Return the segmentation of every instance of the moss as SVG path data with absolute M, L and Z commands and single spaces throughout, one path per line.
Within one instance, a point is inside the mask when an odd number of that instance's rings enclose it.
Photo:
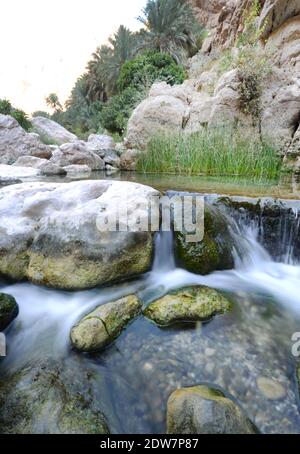
M 11 296 L 6 294 L 0 293 L 0 331 L 2 331 L 17 317 L 19 310 L 16 300 Z
M 185 232 L 177 232 L 175 237 L 176 239 L 176 257 L 179 265 L 192 272 L 204 275 L 216 270 L 231 269 L 234 265 L 233 255 L 232 254 L 233 242 L 228 229 L 227 222 L 223 215 L 214 208 L 206 205 L 205 209 L 204 226 L 204 236 L 202 241 L 194 243 L 186 243 Z
M 144 311 L 145 316 L 160 326 L 167 326 L 177 322 L 186 321 L 194 322 L 199 321 L 207 321 L 217 314 L 222 314 L 230 310 L 231 310 L 231 304 L 223 295 L 212 289 L 205 287 L 194 286 L 172 292 L 149 305 Z

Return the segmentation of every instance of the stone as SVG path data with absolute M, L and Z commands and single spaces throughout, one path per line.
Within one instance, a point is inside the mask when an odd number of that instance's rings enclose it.
M 31 167 L 39 170 L 41 175 L 66 175 L 66 171 L 62 168 L 56 165 L 45 159 L 43 159 L 31 156 L 22 156 L 12 165 L 16 166 L 27 167 Z
M 43 360 L 35 360 L 33 364 L 27 364 L 20 369 L 4 376 L 0 386 L 0 404 L 1 408 L 0 423 L 0 434 L 109 434 L 108 424 L 102 410 L 102 403 L 97 399 L 92 398 L 93 394 L 93 370 L 82 370 L 82 364 L 69 360 L 66 368 L 66 362 L 47 357 Z
M 18 316 L 19 310 L 18 305 L 15 299 L 11 296 L 6 294 L 0 293 L 0 331 L 4 331 L 14 319 Z
M 160 326 L 167 326 L 179 322 L 188 322 L 207 321 L 217 314 L 222 314 L 231 310 L 231 303 L 220 293 L 210 288 L 197 286 L 182 289 L 172 292 L 149 305 L 144 311 L 145 316 Z
M 107 150 L 104 155 L 103 159 L 106 165 L 111 165 L 112 167 L 119 168 L 120 166 L 120 158 L 117 153 L 113 150 Z
M 278 400 L 283 399 L 286 395 L 286 391 L 284 387 L 278 382 L 270 378 L 261 376 L 257 378 L 257 385 L 260 391 L 265 398 L 271 400 Z
M 32 167 L 23 167 L 19 166 L 9 165 L 0 164 L 0 172 L 1 178 L 9 178 L 18 179 L 34 177 L 40 174 L 39 170 Z
M 122 331 L 140 312 L 142 307 L 141 303 L 135 295 L 131 295 L 112 302 L 100 306 L 81 320 L 78 324 L 73 327 L 70 334 L 70 338 L 73 346 L 78 350 L 84 352 L 90 352 L 102 350 L 110 344 L 120 335 Z
M 228 221 L 218 209 L 206 203 L 204 215 L 204 236 L 202 241 L 193 243 L 187 242 L 185 232 L 175 232 L 175 254 L 178 264 L 187 270 L 194 273 L 205 275 L 217 270 L 231 269 L 234 267 L 233 248 L 233 241 L 229 230 Z
M 167 433 L 176 435 L 203 434 L 254 434 L 258 432 L 253 424 L 234 401 L 224 395 L 222 391 L 203 385 L 193 387 L 179 389 L 172 393 L 168 401 L 167 408 Z
M 109 150 L 114 150 L 116 146 L 114 141 L 111 136 L 106 135 L 92 134 L 91 134 L 88 139 L 87 146 L 88 149 L 93 152 L 104 152 L 104 151 Z M 102 158 L 105 154 L 106 153 L 102 153 Z
M 261 30 L 262 28 L 262 38 L 267 38 L 271 33 L 277 29 L 286 21 L 292 17 L 300 14 L 300 5 L 298 0 L 266 0 L 261 11 L 258 25 Z
M 70 166 L 65 166 L 64 169 L 68 174 L 82 174 L 82 173 L 86 174 L 91 173 L 91 169 L 89 166 L 85 165 L 68 165 Z
M 105 167 L 105 163 L 99 156 L 92 152 L 88 150 L 86 143 L 81 141 L 77 141 L 77 142 L 65 144 L 55 151 L 54 151 L 52 155 L 51 162 L 61 167 L 66 167 L 70 165 L 86 165 L 92 170 L 103 170 Z
M 0 188 L 6 186 L 17 184 L 23 183 L 22 182 L 22 180 L 18 179 L 19 178 L 7 177 L 2 177 L 1 175 L 0 180 Z
M 67 130 L 61 125 L 54 121 L 48 118 L 39 116 L 37 117 L 33 117 L 31 121 L 35 131 L 41 138 L 43 140 L 47 142 L 52 142 L 52 144 L 62 145 L 62 144 L 70 142 L 74 142 L 79 139 L 72 133 Z
M 42 155 L 51 156 L 51 150 L 48 145 L 43 144 L 39 138 L 34 134 L 27 133 L 18 123 L 15 119 L 10 116 L 0 114 L 0 164 L 5 164 L 9 165 L 14 163 L 19 157 L 27 155 L 35 156 Z
M 183 86 L 178 86 L 172 87 L 164 82 L 154 84 L 150 91 L 149 96 L 141 103 L 137 106 L 128 122 L 127 135 L 126 139 L 127 143 L 127 148 L 144 150 L 153 135 L 166 134 L 176 134 L 182 131 L 184 119 L 186 114 L 187 108 Z
M 135 171 L 136 169 L 137 160 L 140 153 L 136 150 L 127 150 L 121 155 L 120 162 L 120 166 L 121 170 L 130 171 Z
M 154 247 L 152 232 L 142 230 L 134 221 L 139 218 L 142 226 L 149 221 L 148 201 L 150 197 L 159 195 L 158 191 L 146 186 L 129 182 L 90 180 L 67 183 L 26 183 L 1 189 L 0 194 L 0 216 L 2 220 L 0 227 L 0 274 L 16 280 L 26 279 L 36 284 L 71 290 L 90 288 L 142 274 L 151 268 Z M 119 205 L 127 207 L 129 219 L 129 231 L 107 231 L 106 219 L 116 219 Z M 119 218 L 120 225 L 128 227 L 126 214 Z

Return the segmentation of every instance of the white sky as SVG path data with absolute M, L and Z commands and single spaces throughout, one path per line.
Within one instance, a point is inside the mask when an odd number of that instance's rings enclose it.
M 136 20 L 147 0 L 0 0 L 1 21 L 0 32 L 0 98 L 8 98 L 16 107 L 24 109 L 28 114 L 36 110 L 46 110 L 45 97 L 52 91 L 59 95 L 61 102 L 65 102 L 77 78 L 84 72 L 87 61 L 98 45 L 105 43 L 109 35 L 116 31 L 120 24 L 124 24 L 134 31 L 141 27 Z

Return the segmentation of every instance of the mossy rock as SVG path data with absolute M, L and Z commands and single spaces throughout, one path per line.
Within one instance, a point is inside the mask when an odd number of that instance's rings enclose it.
M 231 303 L 220 293 L 213 289 L 200 286 L 195 286 L 182 289 L 172 292 L 149 305 L 144 311 L 144 315 L 149 319 L 153 321 L 160 326 L 167 326 L 179 322 L 185 322 L 208 321 L 215 315 L 224 313 L 231 310 Z
M 198 274 L 205 275 L 217 270 L 231 269 L 234 267 L 233 248 L 233 240 L 229 230 L 228 222 L 223 214 L 215 208 L 206 204 L 204 214 L 204 236 L 201 242 L 186 242 L 186 232 L 176 232 L 175 237 L 175 254 L 178 264 L 189 271 Z
M 142 305 L 138 298 L 134 295 L 130 295 L 113 302 L 102 305 L 86 316 L 76 325 L 72 329 L 70 335 L 71 343 L 77 350 L 85 352 L 99 351 L 107 346 L 115 340 L 120 335 L 122 331 L 128 324 L 132 320 L 141 312 Z
M 0 331 L 2 331 L 7 328 L 10 323 L 16 318 L 19 312 L 18 304 L 17 303 L 15 299 L 11 296 L 6 294 L 0 293 Z
M 29 365 L 11 375 L 6 375 L 0 383 L 0 405 L 1 409 L 0 420 L 0 433 L 6 434 L 108 434 L 109 430 L 106 419 L 101 408 L 101 402 L 93 397 L 93 383 L 91 371 L 86 372 L 76 363 L 58 361 L 48 358 L 33 365 Z
M 194 434 L 254 434 L 259 432 L 254 425 L 247 417 L 236 403 L 224 395 L 221 390 L 202 385 L 194 387 L 178 389 L 170 396 L 167 406 L 167 434 Z

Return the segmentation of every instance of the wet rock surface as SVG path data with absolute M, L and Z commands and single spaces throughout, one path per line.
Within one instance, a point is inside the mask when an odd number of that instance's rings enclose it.
M 18 316 L 19 310 L 18 305 L 15 299 L 11 296 L 6 294 L 0 293 L 0 331 L 2 331 L 7 328 L 12 321 Z
M 142 304 L 135 295 L 130 295 L 114 302 L 102 305 L 86 316 L 76 325 L 72 329 L 70 335 L 71 342 L 76 349 L 85 352 L 101 350 L 114 341 L 121 333 L 124 328 L 141 312 Z
M 172 292 L 149 305 L 143 312 L 146 317 L 153 321 L 158 325 L 163 326 L 168 326 L 178 322 L 186 322 L 207 321 L 217 314 L 223 314 L 231 309 L 231 303 L 220 293 L 212 289 L 204 287 L 189 287 L 187 288 Z
M 232 400 L 227 397 L 219 390 L 204 385 L 200 385 L 195 387 L 178 389 L 171 395 L 168 401 L 167 418 L 167 434 L 253 434 L 258 432 L 254 426 L 238 406 Z

